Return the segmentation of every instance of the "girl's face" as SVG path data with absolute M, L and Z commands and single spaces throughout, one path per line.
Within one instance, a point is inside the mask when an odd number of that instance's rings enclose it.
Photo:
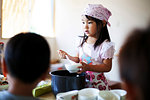
M 86 16 L 82 16 L 82 20 L 83 28 L 84 33 L 89 37 L 95 37 L 96 39 L 97 26 L 95 21 L 87 19 Z

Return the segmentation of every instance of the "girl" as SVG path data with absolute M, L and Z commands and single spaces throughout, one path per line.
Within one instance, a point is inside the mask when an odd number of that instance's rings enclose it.
M 66 59 L 66 54 L 69 58 L 69 59 L 77 63 L 79 62 L 83 65 L 78 67 L 81 69 L 78 73 L 86 72 L 86 87 L 90 87 L 97 88 L 100 90 L 108 90 L 110 89 L 108 85 L 108 83 L 105 76 L 104 76 L 103 72 L 108 72 L 111 70 L 112 64 L 112 60 L 114 53 L 114 44 L 111 42 L 109 34 L 107 28 L 107 23 L 110 27 L 108 20 L 111 15 L 111 12 L 106 8 L 99 4 L 89 4 L 83 13 L 82 16 L 83 29 L 84 33 L 83 39 L 81 39 L 80 45 L 78 48 L 78 53 L 76 57 L 71 56 L 64 51 L 63 50 L 59 50 L 59 54 L 61 58 Z

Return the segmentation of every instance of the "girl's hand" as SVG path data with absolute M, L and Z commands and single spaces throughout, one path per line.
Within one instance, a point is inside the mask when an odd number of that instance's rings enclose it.
M 83 65 L 81 66 L 77 67 L 81 69 L 76 73 L 81 74 L 83 72 L 88 71 L 88 69 L 89 65 L 83 62 L 79 62 Z
M 58 53 L 61 59 L 66 59 L 66 55 L 68 55 L 65 51 L 61 50 L 58 50 Z

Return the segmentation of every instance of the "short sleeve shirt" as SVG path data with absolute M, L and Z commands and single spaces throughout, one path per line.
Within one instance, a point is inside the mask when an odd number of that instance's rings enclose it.
M 114 43 L 112 42 L 108 42 L 106 39 L 102 44 L 98 46 L 94 49 L 94 44 L 89 44 L 85 42 L 82 47 L 79 47 L 78 49 L 79 57 L 80 59 L 82 55 L 85 54 L 91 57 L 91 58 L 93 62 L 93 64 L 102 64 L 102 60 L 105 59 L 109 58 L 113 58 L 115 50 L 114 47 Z

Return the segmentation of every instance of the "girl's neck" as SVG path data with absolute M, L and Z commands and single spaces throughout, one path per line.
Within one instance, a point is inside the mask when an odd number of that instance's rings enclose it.
M 91 44 L 95 44 L 95 43 L 97 39 L 98 38 L 92 37 L 88 37 L 88 40 L 87 38 L 86 43 Z

